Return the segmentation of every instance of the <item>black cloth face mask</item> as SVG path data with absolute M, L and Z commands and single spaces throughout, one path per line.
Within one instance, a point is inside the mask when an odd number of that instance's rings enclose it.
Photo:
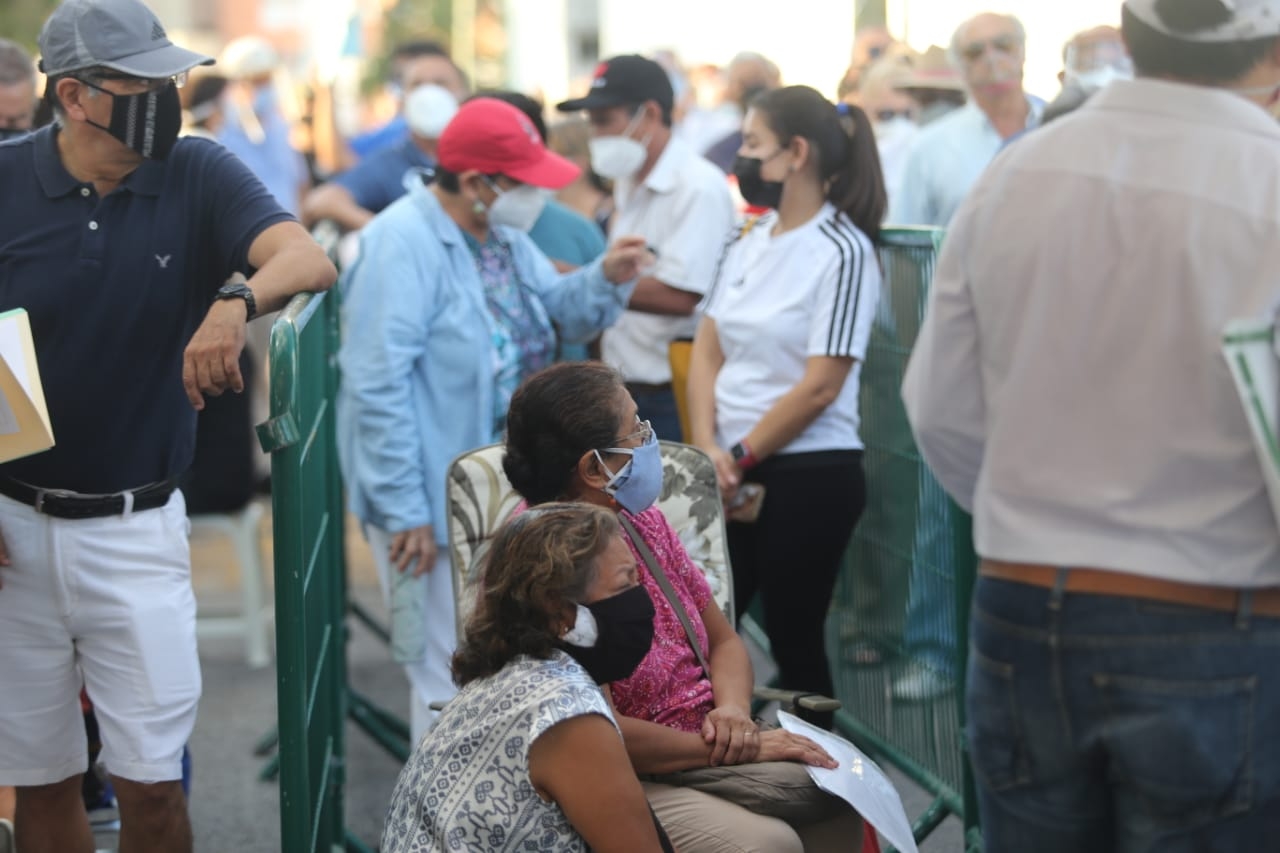
M 110 96 L 113 100 L 110 124 L 105 126 L 92 121 L 87 123 L 108 133 L 126 146 L 148 159 L 163 160 L 169 155 L 180 133 L 182 120 L 180 99 L 176 85 L 171 82 L 161 88 L 131 95 L 117 94 L 85 80 L 80 80 L 87 86 Z
M 761 171 L 765 160 L 773 158 L 774 154 L 767 159 L 740 156 L 735 157 L 732 171 L 737 180 L 739 191 L 746 202 L 752 206 L 777 209 L 783 190 L 783 181 L 767 181 L 762 178 Z
M 595 644 L 589 648 L 562 641 L 561 647 L 580 664 L 597 683 L 605 684 L 630 677 L 649 652 L 654 636 L 654 605 L 646 589 L 640 584 L 621 593 L 583 606 L 590 611 L 596 622 L 597 636 Z

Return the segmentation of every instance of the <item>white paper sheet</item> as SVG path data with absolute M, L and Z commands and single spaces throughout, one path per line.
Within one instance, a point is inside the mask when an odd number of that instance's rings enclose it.
M 847 740 L 811 725 L 788 713 L 778 711 L 779 725 L 787 731 L 807 737 L 816 742 L 840 763 L 836 769 L 808 767 L 809 774 L 820 788 L 845 800 L 901 853 L 918 853 L 910 823 L 898 792 L 878 765 Z
M 1249 425 L 1257 457 L 1275 517 L 1280 525 L 1280 434 L 1276 433 L 1280 424 L 1280 341 L 1276 336 L 1273 319 L 1268 317 L 1237 319 L 1224 328 L 1222 349 Z

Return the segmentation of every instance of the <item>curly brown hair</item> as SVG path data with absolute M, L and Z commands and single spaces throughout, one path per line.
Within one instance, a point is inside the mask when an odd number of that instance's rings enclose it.
M 452 659 L 452 675 L 459 688 L 474 680 L 493 675 L 520 655 L 546 659 L 557 646 L 560 617 L 566 607 L 580 601 L 597 572 L 597 559 L 621 531 L 615 515 L 605 509 L 582 503 L 550 503 L 529 509 L 508 521 L 496 536 L 486 557 L 479 601 L 466 626 L 464 638 Z

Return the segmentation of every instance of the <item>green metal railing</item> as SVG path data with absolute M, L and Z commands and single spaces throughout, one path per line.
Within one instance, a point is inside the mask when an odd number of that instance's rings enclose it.
M 399 762 L 408 759 L 409 726 L 350 687 L 346 670 L 347 614 L 386 640 L 386 629 L 347 596 L 344 530 L 345 509 L 336 446 L 336 401 L 339 379 L 337 357 L 340 340 L 338 292 L 301 294 L 293 299 L 272 325 L 270 351 L 271 418 L 257 428 L 260 445 L 271 454 L 278 674 L 278 728 L 261 739 L 255 751 L 264 757 L 279 747 L 263 768 L 259 778 L 279 781 L 282 853 L 324 853 L 343 849 L 360 853 L 371 849 L 344 829 L 345 776 L 344 721 L 350 719 Z M 339 231 L 330 223 L 321 223 L 312 234 L 336 263 Z
M 271 335 L 271 418 L 258 427 L 259 442 L 271 456 L 276 614 L 281 835 L 283 853 L 311 853 L 344 850 L 344 694 L 346 682 L 344 638 L 345 599 L 342 494 L 335 449 L 335 422 L 332 402 L 337 383 L 336 346 L 338 331 L 336 300 L 319 293 L 296 296 L 273 324 Z
M 829 620 L 829 645 L 839 700 L 845 705 L 837 715 L 837 727 L 883 763 L 891 764 L 935 797 L 913 826 L 918 840 L 925 838 L 952 813 L 966 822 L 966 845 L 981 847 L 962 735 L 964 657 L 967 644 L 967 608 L 976 568 L 968 518 L 949 499 L 926 468 L 914 444 L 900 395 L 903 373 L 921 323 L 942 231 L 937 229 L 889 229 L 882 233 L 883 288 L 861 377 L 860 408 L 868 502 L 852 540 Z

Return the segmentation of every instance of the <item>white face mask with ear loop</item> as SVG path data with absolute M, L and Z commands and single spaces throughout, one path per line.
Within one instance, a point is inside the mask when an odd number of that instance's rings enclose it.
M 599 638 L 598 625 L 592 612 L 581 604 L 576 604 L 576 613 L 574 626 L 560 639 L 569 644 L 584 648 L 591 648 L 595 646 Z
M 643 104 L 637 111 L 621 135 L 594 137 L 588 143 L 592 168 L 596 173 L 605 178 L 613 180 L 626 179 L 635 174 L 644 163 L 647 153 L 648 136 L 643 140 L 636 140 L 630 136 L 643 114 Z
M 498 196 L 488 208 L 487 214 L 490 225 L 499 225 L 511 227 L 524 232 L 529 232 L 542 214 L 547 202 L 547 195 L 540 188 L 524 184 L 509 190 L 504 190 L 497 186 L 492 179 L 486 178 L 486 183 Z
M 458 109 L 457 99 L 448 90 L 433 84 L 423 84 L 413 89 L 405 99 L 403 113 L 407 124 L 415 135 L 430 140 L 437 140 Z

